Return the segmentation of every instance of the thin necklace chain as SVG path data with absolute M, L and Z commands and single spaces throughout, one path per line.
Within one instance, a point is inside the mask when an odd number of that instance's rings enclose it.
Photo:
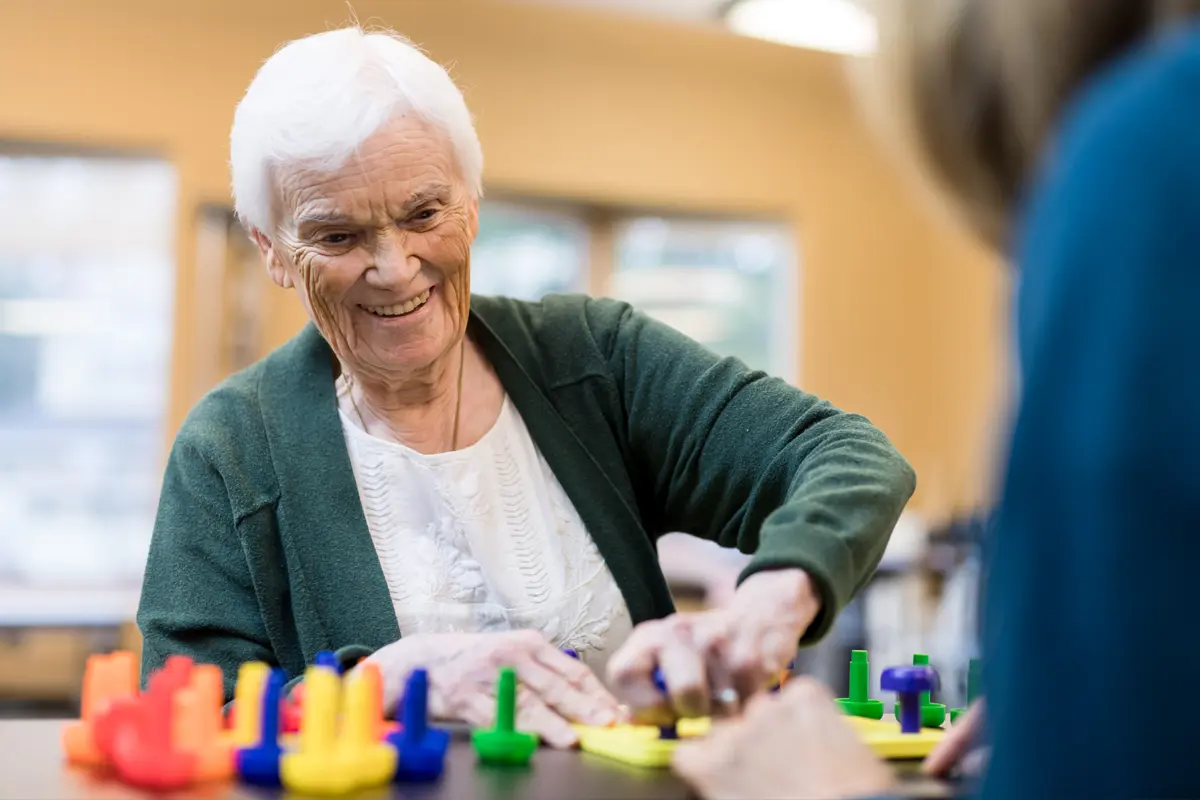
M 452 437 L 451 451 L 457 451 L 458 447 L 460 416 L 463 387 L 465 360 L 465 336 L 460 349 L 460 364 L 457 377 L 457 392 Z M 364 432 L 369 432 L 365 419 L 354 397 L 352 378 L 348 370 L 342 369 L 347 383 L 347 393 Z

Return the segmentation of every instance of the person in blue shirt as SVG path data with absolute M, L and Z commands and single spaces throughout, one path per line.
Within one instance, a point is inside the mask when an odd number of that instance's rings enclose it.
M 1194 680 L 1200 673 L 1200 315 L 1200 1 L 1185 0 L 894 0 L 900 26 L 884 25 L 878 66 L 894 90 L 903 134 L 917 144 L 920 163 L 975 229 L 1008 257 L 1017 271 L 1016 327 L 1020 396 L 1013 419 L 994 533 L 987 544 L 982 634 L 985 705 L 955 727 L 925 767 L 936 774 L 952 766 L 977 734 L 990 753 L 976 790 L 985 798 L 1200 798 Z M 854 737 L 823 687 L 801 678 L 778 696 L 757 698 L 739 719 L 723 724 L 710 738 L 679 747 L 675 767 L 706 798 L 885 796 L 895 789 L 893 774 Z

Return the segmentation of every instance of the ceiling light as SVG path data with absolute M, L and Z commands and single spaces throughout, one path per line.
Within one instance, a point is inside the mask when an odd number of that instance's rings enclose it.
M 857 56 L 867 56 L 875 50 L 877 39 L 876 21 L 873 16 L 853 0 L 736 0 L 725 13 L 725 23 L 736 33 L 788 45 Z

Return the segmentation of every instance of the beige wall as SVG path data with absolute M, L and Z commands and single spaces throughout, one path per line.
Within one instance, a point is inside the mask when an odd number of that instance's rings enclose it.
M 919 469 L 922 484 L 915 504 L 935 513 L 971 503 L 979 493 L 986 414 L 996 389 L 999 276 L 985 255 L 931 217 L 893 172 L 857 117 L 836 58 L 708 32 L 473 0 L 363 0 L 353 3 L 360 20 L 388 22 L 425 46 L 436 59 L 451 63 L 475 113 L 485 150 L 488 191 L 637 206 L 768 214 L 792 221 L 800 231 L 803 261 L 802 385 L 845 407 L 866 413 L 888 432 Z M 209 341 L 197 331 L 190 300 L 194 269 L 193 213 L 196 203 L 227 200 L 227 136 L 234 106 L 258 64 L 284 40 L 343 23 L 348 12 L 342 0 L 2 0 L 0 15 L 0 138 L 141 148 L 167 155 L 179 167 L 182 193 L 178 310 L 171 432 L 196 398 L 187 365 Z M 289 336 L 303 314 L 291 298 L 277 293 L 266 310 L 273 342 Z

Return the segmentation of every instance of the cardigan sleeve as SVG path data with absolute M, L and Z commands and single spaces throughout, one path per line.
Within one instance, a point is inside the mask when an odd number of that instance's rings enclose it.
M 848 413 L 731 358 L 722 358 L 675 330 L 613 300 L 593 300 L 591 313 L 593 329 L 610 332 L 599 337 L 624 404 L 631 473 L 651 493 L 649 519 L 656 532 L 684 532 L 755 555 L 740 580 L 763 570 L 794 567 L 807 571 L 822 597 L 822 611 L 803 638 L 808 644 L 824 636 L 840 609 L 868 579 L 879 562 L 896 521 L 915 488 L 915 473 L 882 433 L 861 416 Z
M 167 465 L 144 578 L 137 620 L 143 636 L 142 681 L 171 655 L 187 655 L 199 663 L 217 664 L 224 672 L 226 700 L 230 699 L 239 666 L 246 661 L 276 662 L 259 609 L 248 564 L 238 536 L 225 482 L 209 458 L 205 457 L 186 424 L 172 450 Z

